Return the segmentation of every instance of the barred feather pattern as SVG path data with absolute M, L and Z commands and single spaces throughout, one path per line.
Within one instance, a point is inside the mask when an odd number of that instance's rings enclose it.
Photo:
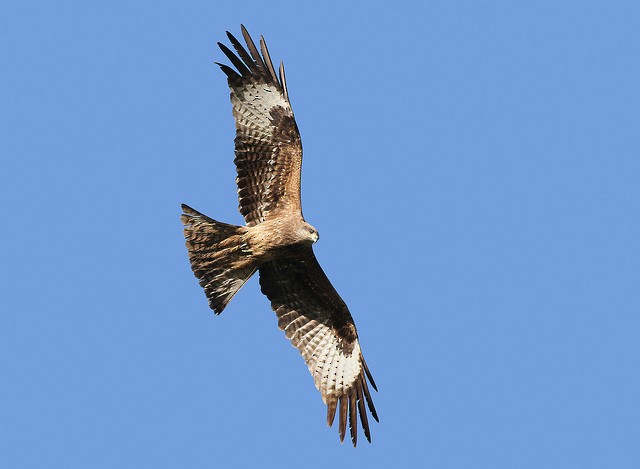
M 366 379 L 376 388 L 362 355 L 353 319 L 346 306 L 327 278 L 309 247 L 304 254 L 295 259 L 284 259 L 270 262 L 260 267 L 260 282 L 263 293 L 269 298 L 278 318 L 278 325 L 304 358 L 327 408 L 327 422 L 331 427 L 338 409 L 340 440 L 344 440 L 347 424 L 349 424 L 351 440 L 355 447 L 357 440 L 357 417 L 359 413 L 366 440 L 371 441 L 365 402 L 376 422 L 378 418 Z
M 208 217 L 188 206 L 183 204 L 181 220 L 184 225 L 184 231 L 191 267 L 200 284 L 203 288 L 208 299 L 209 306 L 217 314 L 221 313 L 232 298 L 256 270 L 257 265 L 252 262 L 251 252 L 243 237 L 246 228 L 219 222 Z
M 300 175 L 302 156 L 302 148 L 300 136 L 289 100 L 282 64 L 278 78 L 263 38 L 260 42 L 260 53 L 244 27 L 242 31 L 248 50 L 231 34 L 227 32 L 228 37 L 236 52 L 232 51 L 223 44 L 218 44 L 237 70 L 223 64 L 218 64 L 228 78 L 234 117 L 236 121 L 235 158 L 240 213 L 244 216 L 247 226 L 252 226 L 261 222 L 278 210 L 283 209 L 300 211 Z

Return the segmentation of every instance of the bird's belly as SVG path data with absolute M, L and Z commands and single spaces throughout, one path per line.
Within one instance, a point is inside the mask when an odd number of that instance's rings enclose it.
M 295 235 L 295 231 L 283 229 L 265 229 L 269 227 L 258 225 L 250 229 L 249 236 L 249 243 L 253 256 L 257 259 L 264 262 L 291 256 L 297 252 L 305 243 L 305 240 L 298 239 Z

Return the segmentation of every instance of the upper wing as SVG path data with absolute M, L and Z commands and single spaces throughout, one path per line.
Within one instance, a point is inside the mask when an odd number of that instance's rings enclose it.
M 226 32 L 237 55 L 223 44 L 217 43 L 238 71 L 222 64 L 218 64 L 227 76 L 236 125 L 235 146 L 239 209 L 249 227 L 264 221 L 273 212 L 280 209 L 301 211 L 300 202 L 300 175 L 302 156 L 301 140 L 289 101 L 283 65 L 281 63 L 278 79 L 263 37 L 260 41 L 261 55 L 243 25 L 242 33 L 247 44 L 249 53 L 231 33 Z
M 269 298 L 278 318 L 278 324 L 304 358 L 325 403 L 328 407 L 327 422 L 331 427 L 339 404 L 339 424 L 340 440 L 344 439 L 348 413 L 351 438 L 355 447 L 357 439 L 357 413 L 359 413 L 366 438 L 371 441 L 365 405 L 365 400 L 374 419 L 378 419 L 367 384 L 367 377 L 373 388 L 377 389 L 362 355 L 353 319 L 345 304 L 327 278 L 309 247 L 302 250 L 299 257 L 268 262 L 259 268 L 262 292 Z

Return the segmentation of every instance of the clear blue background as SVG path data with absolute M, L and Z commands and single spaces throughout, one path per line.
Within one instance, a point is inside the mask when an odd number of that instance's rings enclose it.
M 0 467 L 14 468 L 388 467 L 568 468 L 640 468 L 640 4 L 636 2 L 551 1 L 345 2 L 49 2 L 3 1 L 0 7 L 0 201 L 1 207 Z M 374 396 L 382 423 L 372 425 L 373 444 L 339 445 L 336 428 L 325 428 L 325 409 L 300 356 L 285 339 L 254 278 L 219 318 L 213 315 L 188 265 L 179 216 L 182 201 L 222 221 L 240 223 L 234 184 L 233 125 L 225 77 L 212 62 L 226 59 L 215 45 L 228 29 L 238 34 L 241 21 L 255 35 L 265 34 L 274 60 L 285 59 L 292 101 L 304 142 L 303 197 L 306 218 L 321 231 L 316 255 L 355 316 L 365 354 L 381 391 Z

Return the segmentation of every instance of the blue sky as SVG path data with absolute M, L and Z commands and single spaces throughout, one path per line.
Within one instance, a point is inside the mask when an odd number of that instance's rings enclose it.
M 0 149 L 1 261 L 0 372 L 0 466 L 10 468 L 326 467 L 327 463 L 384 468 L 399 460 L 408 466 L 445 468 L 640 467 L 640 244 L 640 5 L 636 2 L 475 2 L 469 1 L 356 3 L 226 2 L 8 2 L 0 5 Z M 372 425 L 373 444 L 339 445 L 337 430 L 325 428 L 325 409 L 300 356 L 285 339 L 255 278 L 247 284 L 221 316 L 215 318 L 189 268 L 178 215 L 184 202 L 224 222 L 240 223 L 234 184 L 233 125 L 225 77 L 212 62 L 226 59 L 214 44 L 242 24 L 267 39 L 274 60 L 285 60 L 290 94 L 304 143 L 303 198 L 305 216 L 322 234 L 315 253 L 355 317 L 365 355 L 381 392 L 373 395 L 382 423 Z

